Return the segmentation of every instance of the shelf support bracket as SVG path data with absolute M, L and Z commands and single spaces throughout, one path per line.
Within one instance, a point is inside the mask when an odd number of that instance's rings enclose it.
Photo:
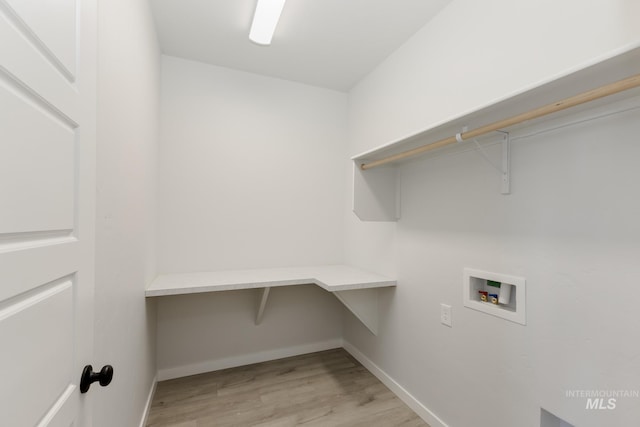
M 378 289 L 373 288 L 369 289 L 359 289 L 333 292 L 336 296 L 369 330 L 373 335 L 377 335 L 378 331 Z
M 476 151 L 493 167 L 501 174 L 501 194 L 506 195 L 510 194 L 510 162 L 511 154 L 510 137 L 509 132 L 497 130 L 495 132 L 502 134 L 502 140 L 501 144 L 502 150 L 502 162 L 501 166 L 496 165 L 485 152 L 482 147 L 476 139 L 472 139 L 476 146 Z M 461 138 L 461 133 L 456 134 L 456 139 L 460 142 L 466 141 Z M 468 131 L 466 125 L 463 129 L 463 133 Z
M 255 324 L 258 325 L 261 323 L 263 316 L 265 308 L 270 291 L 271 287 L 265 287 L 260 290 L 261 295 L 259 299 L 259 302 L 256 315 Z
M 377 171 L 363 171 L 360 167 L 361 161 L 354 161 L 353 170 L 353 211 L 361 221 L 397 221 L 400 216 L 400 193 L 399 188 L 400 184 L 399 173 L 396 167 L 379 168 Z
M 511 194 L 510 187 L 510 175 L 511 169 L 510 165 L 511 155 L 511 151 L 510 136 L 508 132 L 500 131 L 496 131 L 502 134 L 503 138 L 502 143 L 502 163 L 501 186 L 501 194 L 506 195 Z

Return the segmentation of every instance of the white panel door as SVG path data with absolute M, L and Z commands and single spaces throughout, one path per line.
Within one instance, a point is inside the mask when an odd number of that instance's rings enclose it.
M 79 393 L 79 384 L 82 367 L 90 363 L 92 354 L 95 198 L 95 154 L 96 0 L 0 0 L 0 426 L 23 427 L 40 426 L 83 427 L 91 425 L 91 411 L 87 395 Z

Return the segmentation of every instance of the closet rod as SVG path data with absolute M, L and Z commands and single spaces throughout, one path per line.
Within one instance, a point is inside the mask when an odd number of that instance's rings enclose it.
M 366 170 L 411 157 L 464 140 L 471 139 L 527 121 L 541 117 L 579 105 L 640 86 L 640 73 L 631 77 L 558 101 L 546 105 L 487 125 L 452 136 L 443 139 L 438 141 L 377 160 L 361 164 L 361 169 Z

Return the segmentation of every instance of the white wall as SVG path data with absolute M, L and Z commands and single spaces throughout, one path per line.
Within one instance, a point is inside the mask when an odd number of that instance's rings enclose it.
M 345 195 L 342 164 L 346 156 L 346 94 L 170 57 L 162 57 L 160 187 L 160 223 L 159 268 L 160 272 L 178 272 L 343 263 L 343 206 Z M 255 354 L 279 348 L 294 347 L 341 338 L 341 308 L 332 296 L 307 288 L 297 290 L 283 288 L 274 290 L 262 324 L 257 329 L 252 318 L 257 293 L 247 293 L 163 299 L 159 305 L 158 360 L 161 370 L 214 362 L 222 358 Z M 197 351 L 172 344 L 189 338 L 186 334 L 203 337 Z M 304 334 L 282 333 L 292 323 L 305 330 Z M 294 292 L 297 296 L 296 302 L 276 307 L 278 297 L 289 301 Z M 219 301 L 225 301 L 235 314 L 230 318 L 226 310 L 218 309 Z M 204 304 L 194 308 L 194 300 Z
M 158 266 L 162 272 L 200 271 L 236 268 L 251 268 L 340 263 L 343 257 L 342 210 L 345 191 L 339 164 L 345 158 L 346 96 L 342 93 L 163 56 L 162 113 L 162 137 L 160 173 L 161 203 L 161 228 Z
M 341 346 L 343 309 L 334 296 L 315 285 L 272 288 L 261 324 L 255 325 L 256 310 L 260 290 L 246 290 L 159 298 L 158 307 L 158 363 L 160 380 L 206 372 L 334 348 Z
M 156 371 L 155 346 L 155 305 L 145 302 L 144 289 L 155 274 L 156 187 L 157 183 L 160 55 L 148 2 L 144 0 L 109 0 L 99 4 L 98 87 L 97 210 L 95 317 L 95 347 L 94 368 L 98 369 L 104 364 L 113 364 L 115 372 L 113 382 L 108 388 L 94 388 L 94 426 L 137 426 L 140 422 Z
M 402 219 L 396 224 L 360 223 L 351 211 L 346 215 L 346 260 L 362 267 L 388 272 L 397 264 L 398 289 L 385 292 L 381 302 L 381 331 L 375 338 L 356 321 L 345 316 L 345 338 L 449 425 L 486 427 L 539 426 L 540 406 L 579 426 L 636 425 L 640 419 L 637 399 L 619 400 L 616 411 L 585 411 L 585 399 L 565 398 L 565 389 L 638 389 L 640 344 L 629 338 L 640 318 L 636 309 L 639 289 L 631 284 L 640 272 L 636 261 L 640 256 L 639 200 L 633 196 L 640 175 L 632 160 L 639 154 L 634 131 L 639 131 L 640 114 L 636 111 L 513 142 L 513 195 L 500 196 L 497 173 L 474 152 L 426 158 L 402 166 Z M 523 90 L 628 45 L 640 42 L 640 28 L 631 21 L 639 12 L 637 2 L 601 0 L 584 7 L 583 2 L 455 0 L 349 93 L 349 148 L 352 155 L 456 117 Z M 462 267 L 471 267 L 526 277 L 528 290 L 527 326 L 521 326 L 462 307 Z M 439 324 L 439 303 L 453 305 L 453 329 Z M 504 411 L 493 410 L 499 402 L 507 403 Z

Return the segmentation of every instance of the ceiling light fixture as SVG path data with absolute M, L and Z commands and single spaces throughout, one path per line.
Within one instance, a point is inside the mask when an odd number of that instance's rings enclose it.
M 249 36 L 250 40 L 261 45 L 270 45 L 274 33 L 284 5 L 286 0 L 258 0 Z

